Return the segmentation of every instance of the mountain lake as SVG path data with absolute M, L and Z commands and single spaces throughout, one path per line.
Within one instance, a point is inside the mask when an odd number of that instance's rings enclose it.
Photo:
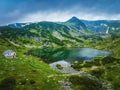
M 40 49 L 34 49 L 31 51 L 32 55 L 38 56 L 39 57 L 45 60 L 45 61 L 50 63 L 58 61 L 64 60 L 68 62 L 78 61 L 83 60 L 91 60 L 95 58 L 93 57 L 106 56 L 111 56 L 112 54 L 111 52 L 100 50 L 95 49 L 91 48 L 44 48 Z

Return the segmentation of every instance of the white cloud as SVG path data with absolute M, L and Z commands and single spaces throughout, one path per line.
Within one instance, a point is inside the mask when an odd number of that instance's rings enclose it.
M 25 16 L 11 23 L 20 22 L 32 22 L 47 21 L 65 21 L 69 19 L 73 16 L 75 16 L 79 18 L 79 19 L 92 20 L 120 20 L 120 14 L 116 15 L 100 14 L 91 13 L 83 12 L 79 12 L 75 13 L 75 14 L 69 11 L 62 11 L 64 12 L 60 11 L 52 12 L 48 11 L 50 12 L 37 12 L 25 15 Z
M 21 22 L 33 22 L 46 21 L 65 21 L 72 17 L 72 15 L 68 12 L 62 12 L 56 11 L 58 12 L 38 12 L 30 14 L 27 15 L 22 18 L 21 18 L 18 20 L 16 21 Z

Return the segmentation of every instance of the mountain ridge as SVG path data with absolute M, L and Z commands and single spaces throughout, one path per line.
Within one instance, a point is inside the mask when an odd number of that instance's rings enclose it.
M 120 20 L 91 20 L 93 21 L 87 20 L 83 20 L 78 18 L 74 16 L 68 20 L 64 22 L 50 22 L 53 23 L 57 23 L 58 24 L 67 26 L 69 29 L 78 30 L 78 31 L 81 30 L 84 32 L 85 30 L 89 31 L 88 30 L 93 32 L 96 33 L 101 33 L 105 34 L 106 31 L 109 26 L 110 30 L 110 32 L 113 28 L 120 29 Z M 35 24 L 43 22 L 49 22 L 47 21 L 40 21 L 42 22 L 38 22 L 34 23 L 35 22 L 31 23 L 20 23 L 10 24 L 7 26 L 14 28 L 21 28 L 31 24 Z
M 80 19 L 76 17 L 72 17 L 72 18 L 68 20 L 65 22 L 60 23 L 56 22 L 52 22 L 44 21 L 33 23 L 20 23 L 22 24 L 18 23 L 12 26 L 13 25 L 3 26 L 5 27 L 1 26 L 0 28 L 0 32 L 1 36 L 7 38 L 7 40 L 11 41 L 17 44 L 21 44 L 26 46 L 26 44 L 36 46 L 56 46 L 74 47 L 79 47 L 88 45 L 83 43 L 87 43 L 94 42 L 105 39 L 106 38 L 119 36 L 120 32 L 119 34 L 120 29 L 120 25 L 119 21 L 114 21 L 110 22 L 106 21 L 90 21 L 80 20 Z M 25 26 L 23 27 L 19 27 L 23 25 Z M 15 27 L 16 26 L 18 27 Z

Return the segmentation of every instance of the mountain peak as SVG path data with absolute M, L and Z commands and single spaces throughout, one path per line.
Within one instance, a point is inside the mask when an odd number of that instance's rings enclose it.
M 69 22 L 73 22 L 80 21 L 77 17 L 73 16 L 72 18 L 67 21 Z
M 82 27 L 86 29 L 86 25 L 79 19 L 77 17 L 73 16 L 72 18 L 67 21 L 67 23 L 71 24 L 72 26 L 74 23 L 75 27 L 75 28 L 80 29 L 80 27 Z
M 79 19 L 75 16 L 74 16 L 70 19 Z

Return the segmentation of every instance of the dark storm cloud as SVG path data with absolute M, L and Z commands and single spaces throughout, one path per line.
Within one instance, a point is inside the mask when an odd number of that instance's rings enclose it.
M 120 14 L 120 4 L 119 6 L 120 0 L 0 0 L 0 25 L 5 24 L 16 21 L 17 20 L 24 17 L 29 14 L 39 12 L 52 12 L 54 13 L 58 11 L 62 13 L 66 12 L 64 11 L 69 11 L 69 13 L 76 15 L 76 13 L 83 13 L 88 14 L 86 13 L 90 14 L 88 13 L 95 15 L 95 14 L 97 15 L 102 14 L 104 15 L 108 15 L 108 17 L 112 16 L 113 14 L 113 16 L 118 15 Z M 88 18 L 83 18 L 86 19 Z M 108 19 L 110 18 L 105 18 Z

